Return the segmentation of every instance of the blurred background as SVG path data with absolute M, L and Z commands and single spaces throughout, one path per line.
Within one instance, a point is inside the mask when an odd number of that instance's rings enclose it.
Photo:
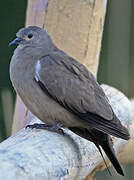
M 107 12 L 105 22 L 103 39 L 102 44 L 102 48 L 100 58 L 100 64 L 98 74 L 98 82 L 111 85 L 119 89 L 126 94 L 129 98 L 134 97 L 134 82 L 133 78 L 134 74 L 134 15 L 134 0 L 108 0 Z M 9 136 L 10 136 L 15 99 L 15 93 L 11 85 L 9 78 L 9 65 L 10 61 L 13 51 L 14 47 L 8 47 L 9 42 L 15 38 L 16 31 L 25 25 L 25 15 L 27 4 L 27 0 L 20 1 L 16 0 L 7 0 L 5 1 L 0 1 L 0 11 L 1 23 L 0 34 L 1 38 L 0 43 L 0 142 Z M 111 178 L 107 171 L 102 172 L 98 172 L 95 176 L 96 180 L 103 180 L 105 179 L 110 180 L 125 179 L 129 180 L 133 180 L 134 175 L 133 171 L 134 169 L 134 165 L 123 166 L 127 174 L 124 178 L 117 175 L 113 172 L 113 176 Z
M 15 38 L 15 35 L 18 29 L 24 26 L 25 22 L 25 15 L 27 4 L 27 0 L 20 1 L 14 0 L 8 0 L 4 1 L 0 1 L 0 15 L 1 19 L 0 24 L 1 22 L 0 29 L 0 141 L 1 141 L 10 135 L 11 131 L 12 120 L 14 107 L 15 99 L 15 93 L 11 85 L 11 83 L 9 77 L 9 65 L 10 61 L 13 51 L 14 47 L 8 47 L 9 42 Z

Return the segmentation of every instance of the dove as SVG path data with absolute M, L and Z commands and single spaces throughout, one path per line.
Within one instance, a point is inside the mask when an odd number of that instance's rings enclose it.
M 12 41 L 9 45 L 18 44 L 11 59 L 10 66 L 10 78 L 15 90 L 29 110 L 44 123 L 42 124 L 27 125 L 31 128 L 44 129 L 59 131 L 62 128 L 67 128 L 78 135 L 94 143 L 102 155 L 101 148 L 103 149 L 116 170 L 121 175 L 125 175 L 115 154 L 112 142 L 111 135 L 126 140 L 130 140 L 130 135 L 126 127 L 123 126 L 115 114 L 103 90 L 91 72 L 82 64 L 75 59 L 56 47 L 47 31 L 42 28 L 35 26 L 29 26 L 21 29 L 16 33 L 17 38 Z

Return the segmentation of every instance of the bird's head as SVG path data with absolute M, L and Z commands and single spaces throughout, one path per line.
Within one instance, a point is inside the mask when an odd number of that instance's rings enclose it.
M 21 47 L 27 47 L 25 46 L 32 47 L 47 47 L 52 46 L 53 43 L 52 42 L 50 37 L 46 31 L 42 28 L 35 26 L 28 26 L 30 27 L 23 28 L 19 30 L 16 34 L 17 38 L 13 40 L 13 41 L 8 44 L 11 45 L 15 45 L 13 44 L 21 45 Z

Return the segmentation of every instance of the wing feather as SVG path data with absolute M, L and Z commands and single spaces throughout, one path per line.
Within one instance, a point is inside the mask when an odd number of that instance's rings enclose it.
M 120 122 L 114 113 L 111 107 L 105 94 L 102 89 L 99 85 L 94 77 L 86 68 L 86 67 L 81 64 L 65 54 L 65 53 L 61 51 L 57 51 L 47 55 L 47 56 L 43 57 L 37 62 L 36 67 L 36 72 L 35 76 L 38 80 L 40 87 L 50 96 L 59 103 L 65 108 L 73 113 L 81 119 L 88 122 L 89 126 L 93 127 L 97 129 L 106 133 L 109 133 L 118 137 L 124 138 L 128 139 L 129 134 L 126 128 L 122 126 Z

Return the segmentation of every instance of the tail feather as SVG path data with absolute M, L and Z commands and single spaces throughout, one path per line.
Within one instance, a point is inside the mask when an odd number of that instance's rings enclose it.
M 108 171 L 111 176 L 112 176 L 111 172 L 110 171 L 109 167 L 108 167 L 104 157 L 100 147 L 98 144 L 95 144 L 99 151 L 105 164 Z
M 74 127 L 70 127 L 69 129 L 73 132 L 82 137 L 90 141 L 91 141 L 95 144 L 99 151 L 103 159 L 108 171 L 109 171 L 110 176 L 111 174 L 110 170 L 109 170 L 105 160 L 102 153 L 100 146 L 101 146 L 104 151 L 109 159 L 116 170 L 120 175 L 124 176 L 124 174 L 119 162 L 116 157 L 113 147 L 112 140 L 111 142 L 111 137 L 108 135 L 102 132 L 95 129 L 89 129 Z
M 108 157 L 112 164 L 116 170 L 120 175 L 124 176 L 124 173 L 118 160 L 115 154 L 113 147 L 111 146 L 109 141 L 102 141 L 104 142 L 100 144 L 102 148 Z

